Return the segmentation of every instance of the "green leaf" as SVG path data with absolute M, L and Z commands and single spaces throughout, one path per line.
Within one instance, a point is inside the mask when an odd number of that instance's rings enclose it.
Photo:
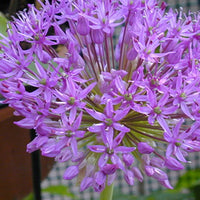
M 193 194 L 191 193 L 180 193 L 180 191 L 166 190 L 162 190 L 164 191 L 156 191 L 149 195 L 144 197 L 143 200 L 170 200 L 168 199 L 173 200 L 194 200 Z
M 54 186 L 50 186 L 46 188 L 42 189 L 42 192 L 47 192 L 54 195 L 58 195 L 70 197 L 73 199 L 78 199 L 74 194 L 70 192 L 67 186 L 63 185 L 52 185 Z
M 34 200 L 34 198 L 33 193 L 30 193 L 29 195 L 22 199 L 25 200 Z
M 0 33 L 4 34 L 2 35 L 7 35 L 6 31 L 7 29 L 7 20 L 4 15 L 0 12 Z
M 175 187 L 175 189 L 179 190 L 188 189 L 194 187 L 198 185 L 200 185 L 200 169 L 194 169 L 192 170 L 188 170 L 186 173 L 179 177 L 178 181 Z
M 141 197 L 136 197 L 132 195 L 127 194 L 123 194 L 119 188 L 114 188 L 113 196 L 113 200 L 142 200 Z
M 180 191 L 174 190 L 160 190 L 152 192 L 150 195 L 140 196 L 131 196 L 133 195 L 124 194 L 120 193 L 120 190 L 116 188 L 114 191 L 113 200 L 170 200 L 194 200 L 194 195 L 191 193 L 180 193 Z

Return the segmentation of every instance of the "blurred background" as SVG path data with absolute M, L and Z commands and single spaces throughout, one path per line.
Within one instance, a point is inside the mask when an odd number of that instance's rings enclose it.
M 31 139 L 29 130 L 24 130 L 12 124 L 20 118 L 13 116 L 13 110 L 12 109 L 0 104 L 0 154 L 1 158 L 0 169 L 0 200 L 33 200 L 33 186 L 32 182 L 33 172 L 36 170 L 37 166 L 32 166 L 32 158 L 26 151 L 26 145 Z M 168 174 L 172 185 L 176 188 L 172 191 L 166 190 L 151 178 L 145 177 L 144 182 L 140 183 L 136 181 L 134 186 L 128 186 L 123 179 L 123 174 L 119 174 L 118 180 L 115 184 L 114 200 L 120 200 L 132 200 L 136 199 L 143 200 L 200 200 L 200 153 L 194 153 L 189 157 L 190 163 L 186 164 L 186 170 L 179 172 L 175 172 L 169 171 Z M 88 189 L 87 191 L 80 193 L 79 188 L 74 181 L 65 181 L 62 177 L 67 165 L 64 163 L 55 163 L 52 159 L 40 157 L 41 175 L 42 200 L 98 200 L 98 194 L 94 193 L 92 189 Z M 33 0 L 1 0 L 0 7 L 0 12 L 8 19 L 17 12 L 26 8 L 29 3 L 39 5 Z M 165 0 L 169 7 L 177 9 L 177 8 L 182 7 L 184 11 L 196 11 L 200 10 L 200 0 Z M 5 23 L 4 18 L 0 18 L 0 33 Z M 37 152 L 36 158 L 39 154 L 39 152 Z

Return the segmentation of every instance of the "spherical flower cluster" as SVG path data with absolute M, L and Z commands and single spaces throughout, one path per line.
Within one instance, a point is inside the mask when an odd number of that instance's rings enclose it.
M 71 161 L 64 174 L 64 179 L 72 179 L 78 176 L 81 192 L 91 186 L 96 191 L 102 191 L 106 185 L 112 184 L 119 170 L 123 171 L 125 181 L 130 185 L 134 185 L 135 178 L 142 182 L 144 175 L 152 177 L 168 188 L 172 188 L 169 182 L 165 169 L 180 170 L 184 168 L 183 164 L 188 162 L 187 157 L 188 153 L 200 151 L 200 17 L 198 13 L 191 13 L 187 16 L 181 12 L 179 13 L 172 10 L 166 11 L 166 4 L 151 0 L 52 0 L 51 3 L 46 0 L 45 4 L 41 2 L 41 9 L 37 10 L 33 5 L 29 5 L 29 9 L 19 13 L 8 26 L 7 37 L 1 35 L 0 48 L 0 92 L 5 98 L 4 102 L 15 109 L 15 114 L 23 117 L 23 119 L 14 123 L 24 128 L 35 129 L 37 133 L 37 137 L 27 145 L 27 151 L 31 152 L 40 149 L 43 156 L 54 157 L 57 162 Z M 62 47 L 64 53 L 60 54 L 57 47 Z M 119 37 L 115 39 L 118 32 Z

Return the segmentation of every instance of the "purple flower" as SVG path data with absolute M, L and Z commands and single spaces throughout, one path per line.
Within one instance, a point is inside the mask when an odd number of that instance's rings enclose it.
M 148 115 L 148 120 L 149 124 L 153 124 L 157 118 L 158 123 L 161 125 L 164 130 L 169 131 L 169 128 L 165 120 L 165 118 L 168 118 L 168 115 L 174 113 L 177 109 L 177 107 L 175 106 L 169 106 L 165 107 L 165 105 L 168 101 L 169 97 L 169 94 L 167 93 L 163 94 L 162 97 L 161 96 L 159 100 L 157 103 L 157 98 L 155 94 L 155 93 L 150 90 L 148 90 L 148 96 L 147 94 L 148 99 L 148 103 L 147 107 L 140 107 L 139 106 L 138 111 Z
M 187 154 L 200 151 L 200 89 L 200 58 L 199 53 L 200 13 L 192 13 L 186 14 L 175 12 L 171 9 L 166 13 L 166 3 L 159 4 L 156 0 L 124 0 L 106 1 L 98 0 L 92 1 L 75 0 L 77 1 L 66 0 L 52 1 L 40 2 L 42 7 L 39 11 L 33 5 L 29 5 L 27 10 L 22 11 L 8 24 L 7 36 L 1 35 L 0 44 L 0 92 L 4 98 L 3 102 L 15 109 L 14 114 L 23 118 L 14 124 L 29 129 L 35 129 L 37 137 L 27 145 L 27 151 L 31 152 L 40 149 L 42 155 L 55 158 L 57 162 L 68 162 L 68 167 L 64 174 L 64 179 L 72 179 L 78 176 L 81 192 L 92 186 L 96 192 L 100 192 L 108 185 L 112 184 L 117 176 L 118 171 L 122 170 L 126 183 L 133 186 L 135 179 L 143 182 L 143 174 L 152 177 L 165 187 L 172 189 L 167 176 L 165 169 L 176 170 L 183 170 Z M 62 53 L 58 51 L 62 47 Z M 190 122 L 185 125 L 184 121 Z
M 111 100 L 108 100 L 105 109 L 105 114 L 89 109 L 86 109 L 87 112 L 96 119 L 100 121 L 102 121 L 102 123 L 96 124 L 94 124 L 90 127 L 87 129 L 91 132 L 102 132 L 102 138 L 104 142 L 108 144 L 111 149 L 113 145 L 113 143 L 114 130 L 120 131 L 124 133 L 129 132 L 130 129 L 119 123 L 118 122 L 126 116 L 130 109 L 128 107 L 123 110 L 120 110 L 114 111 L 113 106 L 113 104 Z
M 169 144 L 166 151 L 166 155 L 167 159 L 170 155 L 173 155 L 177 157 L 179 161 L 186 162 L 185 158 L 184 157 L 185 152 L 199 151 L 200 149 L 200 145 L 199 147 L 200 142 L 198 141 L 193 141 L 190 137 L 194 130 L 196 129 L 191 129 L 187 131 L 180 132 L 180 128 L 184 120 L 182 118 L 173 129 L 172 132 L 164 133 L 164 137 L 165 139 Z
M 109 158 L 112 162 L 112 163 L 117 165 L 120 169 L 124 169 L 124 166 L 122 161 L 118 155 L 117 155 L 118 153 L 125 154 L 129 153 L 135 150 L 135 147 L 118 146 L 121 142 L 124 136 L 124 134 L 122 131 L 118 136 L 114 138 L 112 145 L 113 146 L 108 146 L 98 145 L 88 146 L 88 147 L 92 152 L 101 153 L 103 153 L 102 154 L 99 159 L 98 162 L 99 167 L 101 168 L 105 166 L 109 160 Z

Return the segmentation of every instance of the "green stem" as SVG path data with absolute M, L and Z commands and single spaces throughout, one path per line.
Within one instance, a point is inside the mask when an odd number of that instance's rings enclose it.
M 113 192 L 113 185 L 115 184 L 110 184 L 112 185 L 107 186 L 109 185 L 106 185 L 104 190 L 101 192 L 100 196 L 100 200 L 112 200 Z

